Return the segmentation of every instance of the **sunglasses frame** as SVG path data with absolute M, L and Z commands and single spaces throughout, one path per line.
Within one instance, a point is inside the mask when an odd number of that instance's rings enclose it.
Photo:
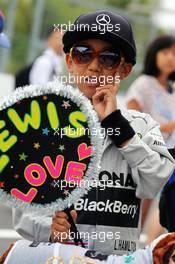
M 92 50 L 93 54 L 92 52 L 93 55 L 92 60 L 88 61 L 90 62 L 84 63 L 76 63 L 73 58 L 72 53 L 72 52 L 75 47 L 82 46 L 80 45 L 75 45 L 71 47 L 70 52 L 70 56 L 75 63 L 76 64 L 84 65 L 88 64 L 92 62 L 94 58 L 98 58 L 99 61 L 100 53 L 103 51 L 100 51 L 96 52 L 91 46 L 87 45 L 87 47 L 88 47 Z M 116 66 L 112 67 L 113 66 L 109 67 L 105 67 L 102 63 L 101 65 L 100 60 L 99 62 L 102 67 L 109 70 L 114 69 L 116 67 L 117 69 L 120 65 L 124 64 L 125 60 L 125 59 L 121 51 L 119 51 L 120 53 L 120 62 L 117 66 L 117 68 Z

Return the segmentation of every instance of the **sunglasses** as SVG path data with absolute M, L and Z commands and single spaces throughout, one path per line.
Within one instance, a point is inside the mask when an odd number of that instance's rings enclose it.
M 75 64 L 79 64 L 83 65 L 88 64 L 93 61 L 94 58 L 98 58 L 100 65 L 109 70 L 110 69 L 117 68 L 120 64 L 120 63 L 124 61 L 124 58 L 119 50 L 116 50 L 114 51 L 110 49 L 108 49 L 101 51 L 97 52 L 91 47 L 87 45 L 75 45 L 77 46 L 73 46 L 70 50 L 70 55 Z

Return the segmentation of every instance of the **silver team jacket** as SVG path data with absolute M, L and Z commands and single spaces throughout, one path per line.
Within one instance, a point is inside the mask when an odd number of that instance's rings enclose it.
M 114 254 L 119 255 L 134 251 L 138 248 L 138 242 L 140 231 L 140 220 L 141 200 L 146 198 L 153 199 L 161 189 L 171 175 L 175 166 L 174 161 L 167 149 L 159 129 L 159 126 L 149 115 L 132 110 L 122 110 L 122 114 L 130 123 L 136 133 L 126 146 L 122 148 L 117 148 L 109 137 L 106 138 L 103 148 L 103 153 L 99 178 L 100 186 L 92 188 L 90 192 L 84 197 L 78 200 L 74 207 L 78 214 L 77 225 L 81 235 L 88 243 L 90 249 L 99 251 L 108 254 Z M 14 229 L 25 238 L 34 241 L 49 241 L 52 216 L 48 215 L 45 216 L 38 212 L 31 213 L 13 208 L 13 217 Z

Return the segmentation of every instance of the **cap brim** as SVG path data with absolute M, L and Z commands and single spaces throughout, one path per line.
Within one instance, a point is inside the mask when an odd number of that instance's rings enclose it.
M 103 40 L 109 42 L 117 48 L 119 48 L 122 52 L 123 50 L 124 56 L 125 56 L 127 61 L 132 63 L 133 65 L 136 63 L 136 59 L 133 59 L 135 52 L 134 48 L 132 47 L 130 43 L 123 39 L 122 38 L 122 37 L 112 32 L 105 32 L 105 34 L 93 31 L 68 31 L 64 34 L 63 39 L 64 48 L 63 49 L 65 53 L 69 52 L 70 48 L 77 42 L 87 39 L 98 39 Z
M 0 32 L 0 46 L 4 48 L 10 48 L 11 46 L 11 44 L 7 36 L 2 32 L 1 34 Z

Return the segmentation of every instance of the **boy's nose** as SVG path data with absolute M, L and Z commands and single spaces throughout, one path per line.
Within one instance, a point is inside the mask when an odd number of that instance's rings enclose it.
M 99 60 L 96 56 L 89 64 L 88 66 L 88 70 L 91 71 L 96 72 L 100 72 L 101 70 L 101 66 L 99 62 Z

